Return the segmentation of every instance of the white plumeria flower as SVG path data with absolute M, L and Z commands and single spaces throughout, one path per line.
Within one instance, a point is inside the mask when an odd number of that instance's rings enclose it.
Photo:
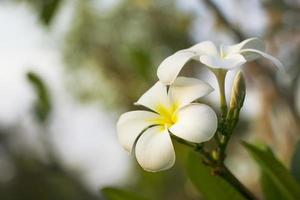
M 198 79 L 183 77 L 178 77 L 169 88 L 160 82 L 158 82 L 152 87 L 138 100 L 136 104 L 144 106 L 152 111 L 135 111 L 127 112 L 121 115 L 117 124 L 118 139 L 122 146 L 130 153 L 135 145 L 135 154 L 138 162 L 145 170 L 154 172 L 167 169 L 173 166 L 175 159 L 175 154 L 170 135 L 170 133 L 189 142 L 198 143 L 204 142 L 210 140 L 213 136 L 217 128 L 217 117 L 213 109 L 206 105 L 192 102 L 201 97 L 208 94 L 213 91 L 212 87 L 206 83 Z
M 166 85 L 170 85 L 176 78 L 183 67 L 188 61 L 193 60 L 199 61 L 214 70 L 217 69 L 230 70 L 238 67 L 245 63 L 245 62 L 254 60 L 262 56 L 266 58 L 271 60 L 274 64 L 281 68 L 283 67 L 279 60 L 268 54 L 264 52 L 264 43 L 260 39 L 256 38 L 249 38 L 237 44 L 228 46 L 222 45 L 219 50 L 216 47 L 211 41 L 205 41 L 197 44 L 187 49 L 183 49 L 168 57 L 159 65 L 157 73 L 159 80 Z

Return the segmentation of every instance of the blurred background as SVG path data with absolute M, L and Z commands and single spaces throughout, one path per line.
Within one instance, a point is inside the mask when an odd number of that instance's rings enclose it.
M 278 72 L 271 63 L 263 59 L 248 64 L 243 69 L 247 84 L 246 102 L 234 138 L 229 146 L 227 164 L 237 177 L 259 196 L 261 192 L 258 183 L 258 171 L 255 164 L 240 145 L 240 140 L 269 145 L 286 166 L 289 167 L 294 148 L 300 134 L 300 78 L 300 0 L 188 0 L 5 0 L 0 0 L 0 199 L 13 200 L 60 199 L 65 200 L 88 199 L 106 199 L 101 193 L 101 187 L 117 187 L 132 191 L 150 199 L 164 200 L 199 199 L 202 195 L 197 193 L 186 176 L 184 168 L 185 157 L 189 150 L 180 144 L 176 144 L 177 163 L 171 170 L 157 173 L 144 172 L 138 165 L 133 156 L 128 155 L 117 142 L 115 125 L 119 115 L 134 108 L 133 102 L 153 84 L 157 81 L 156 72 L 157 67 L 164 58 L 179 50 L 204 40 L 211 40 L 218 44 L 223 43 L 228 44 L 235 43 L 252 36 L 259 37 L 266 41 L 267 52 L 280 59 L 286 68 L 286 72 Z M 207 69 L 191 61 L 182 73 L 208 81 L 216 88 L 216 80 Z M 203 100 L 218 110 L 218 93 L 214 92 Z M 230 96 L 230 84 L 235 71 L 228 75 L 227 92 Z

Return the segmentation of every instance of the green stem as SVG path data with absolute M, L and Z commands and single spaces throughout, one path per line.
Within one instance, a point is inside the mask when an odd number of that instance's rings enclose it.
M 218 147 L 219 145 L 219 159 L 215 161 L 211 167 L 215 169 L 218 175 L 224 179 L 241 193 L 246 199 L 250 200 L 254 200 L 257 198 L 238 180 L 224 164 L 224 162 L 226 155 L 225 151 L 230 137 L 234 127 L 235 127 L 237 120 L 235 115 L 239 113 L 228 113 L 228 109 L 227 104 L 225 90 L 225 79 L 227 71 L 222 69 L 218 69 L 213 71 L 217 79 L 219 87 L 220 98 L 221 120 L 219 125 L 222 139 L 223 140 L 219 140 Z M 233 119 L 227 121 L 228 117 Z M 207 158 L 211 160 L 211 157 Z
M 239 192 L 248 200 L 256 200 L 257 198 L 240 182 L 229 169 L 225 166 L 223 161 L 220 163 L 213 158 L 209 153 L 204 150 L 204 148 L 194 148 L 194 150 L 198 152 L 204 156 L 206 160 L 205 159 L 206 162 L 205 163 L 213 169 L 215 174 L 221 177 L 231 185 Z
M 246 199 L 251 200 L 256 200 L 257 198 L 241 183 L 232 173 L 225 165 L 221 165 L 220 173 L 219 176 L 220 176 L 224 179 L 241 193 Z
M 192 148 L 196 151 L 200 153 L 205 159 L 205 163 L 214 169 L 215 173 L 214 174 L 218 175 L 221 177 L 231 185 L 245 197 L 246 199 L 251 200 L 256 200 L 256 197 L 238 180 L 232 173 L 223 163 L 223 160 L 220 164 L 215 160 L 209 152 L 205 151 L 205 150 L 202 144 L 194 143 L 186 141 L 174 135 L 171 135 L 172 138 L 176 140 L 176 141 Z
M 230 138 L 234 128 L 238 120 L 239 110 L 232 112 L 232 111 L 228 113 L 228 109 L 227 104 L 225 92 L 225 79 L 227 71 L 220 69 L 215 69 L 213 71 L 217 79 L 219 87 L 220 97 L 221 119 L 219 124 L 218 131 L 215 136 L 216 143 L 218 147 L 209 152 L 210 151 L 206 151 L 203 145 L 186 141 L 176 136 L 171 134 L 172 138 L 181 143 L 192 148 L 196 151 L 200 153 L 204 158 L 205 163 L 213 169 L 215 174 L 221 177 L 231 185 L 244 196 L 247 200 L 256 200 L 257 198 L 240 182 L 224 164 L 224 161 L 226 156 L 225 151 Z M 220 138 L 218 134 L 218 133 L 220 133 Z
M 225 90 L 225 80 L 227 71 L 222 69 L 215 69 L 213 71 L 217 79 L 219 88 L 220 102 L 221 116 L 218 129 L 220 133 L 220 138 L 217 133 L 215 136 L 215 139 L 218 140 L 219 152 L 219 156 L 218 163 L 220 163 L 220 164 L 224 161 L 225 157 L 225 151 L 227 143 L 228 138 L 226 121 L 228 109 L 227 104 Z
M 228 118 L 227 117 L 227 122 L 225 131 L 227 131 L 224 134 L 224 139 L 220 144 L 219 146 L 220 150 L 220 161 L 221 163 L 224 162 L 226 155 L 226 151 L 225 153 L 230 137 L 231 139 L 231 136 L 237 123 L 239 118 L 239 114 L 240 110 L 235 110 L 232 115 L 232 117 Z

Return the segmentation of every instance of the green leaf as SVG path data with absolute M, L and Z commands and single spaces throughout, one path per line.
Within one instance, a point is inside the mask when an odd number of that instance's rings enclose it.
M 28 72 L 27 75 L 27 79 L 34 89 L 36 94 L 37 99 L 35 103 L 34 104 L 34 110 L 36 118 L 41 122 L 45 122 L 47 119 L 51 111 L 52 106 L 51 103 L 51 99 L 49 93 L 49 91 L 46 85 L 43 81 L 41 77 L 37 74 L 33 72 Z
M 202 195 L 204 199 L 209 200 L 220 200 L 218 199 L 227 200 L 242 200 L 244 199 L 242 195 L 237 191 L 228 183 L 224 180 L 221 177 L 212 175 L 212 170 L 208 166 L 204 165 L 201 159 L 200 155 L 196 154 L 193 152 L 191 152 L 188 159 L 187 164 L 187 169 L 189 177 L 192 182 Z
M 292 160 L 291 165 L 291 172 L 295 179 L 300 183 L 300 141 L 298 141 L 296 145 Z
M 261 174 L 260 181 L 262 188 L 263 193 L 264 195 L 264 199 L 267 200 L 281 199 L 285 199 L 285 197 L 272 180 L 267 174 L 262 171 Z
M 260 149 L 250 144 L 243 142 L 244 145 L 247 150 L 252 156 L 256 161 L 260 167 L 262 171 L 274 185 L 274 191 L 279 191 L 283 195 L 285 200 L 300 199 L 300 187 L 296 181 L 291 175 L 289 172 L 283 165 L 280 161 L 278 161 L 272 152 L 269 148 L 264 149 Z M 267 193 L 266 196 L 268 195 Z
M 101 190 L 104 196 L 109 200 L 149 200 L 138 195 L 129 191 L 128 191 L 121 189 L 113 188 L 109 187 L 106 187 Z
M 63 0 L 19 0 L 16 2 L 25 2 L 29 4 L 32 8 L 38 15 L 39 19 L 43 24 L 47 26 L 50 25 L 53 20 L 54 17 L 56 16 L 60 6 L 63 2 Z
M 39 15 L 40 19 L 45 25 L 49 25 L 52 21 L 58 10 L 60 3 L 61 5 L 62 0 L 47 0 L 43 1 L 38 1 L 37 5 L 37 9 L 39 9 Z

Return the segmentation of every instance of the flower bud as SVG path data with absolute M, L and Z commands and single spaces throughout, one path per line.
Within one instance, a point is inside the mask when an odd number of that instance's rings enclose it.
M 244 79 L 243 75 L 241 71 L 239 71 L 236 75 L 234 81 L 231 93 L 230 106 L 230 110 L 236 109 L 240 110 L 243 105 L 246 92 L 245 80 Z

